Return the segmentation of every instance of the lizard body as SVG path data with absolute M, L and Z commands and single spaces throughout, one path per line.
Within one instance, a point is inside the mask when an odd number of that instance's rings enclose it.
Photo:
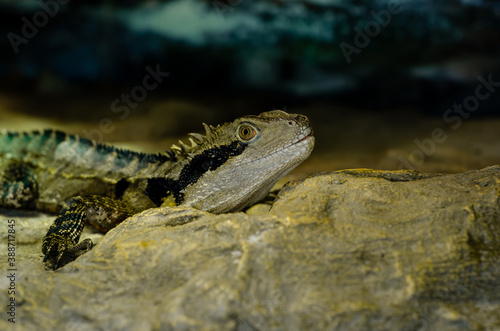
M 277 110 L 255 115 L 246 116 L 216 127 L 205 125 L 206 135 L 190 134 L 190 146 L 181 142 L 170 151 L 158 154 L 145 154 L 119 149 L 58 131 L 48 130 L 42 132 L 20 133 L 4 132 L 0 134 L 0 206 L 11 208 L 25 208 L 60 213 L 43 239 L 42 251 L 54 270 L 93 248 L 89 238 L 78 243 L 86 221 L 105 233 L 133 214 L 152 207 L 183 205 L 215 213 L 238 211 L 261 200 L 278 180 L 308 157 L 314 147 L 314 137 L 307 117 Z

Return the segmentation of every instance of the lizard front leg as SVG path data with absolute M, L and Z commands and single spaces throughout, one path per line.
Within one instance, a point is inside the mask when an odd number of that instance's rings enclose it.
M 21 161 L 11 160 L 8 164 L 4 172 L 0 176 L 0 206 L 11 208 L 25 208 L 30 209 L 35 206 L 35 202 L 38 197 L 38 187 L 35 174 L 31 168 Z
M 92 249 L 93 243 L 88 238 L 78 243 L 86 221 L 98 229 L 104 232 L 108 231 L 130 216 L 138 212 L 131 204 L 123 201 L 100 196 L 90 196 L 82 197 L 78 196 L 70 199 L 61 210 L 59 215 L 49 229 L 43 240 L 42 251 L 45 257 L 44 262 L 49 261 L 54 270 L 74 260 L 79 256 Z

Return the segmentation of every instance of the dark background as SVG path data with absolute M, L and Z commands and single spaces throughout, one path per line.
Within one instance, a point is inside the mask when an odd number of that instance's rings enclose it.
M 303 173 L 352 167 L 413 168 L 425 171 L 460 171 L 495 164 L 500 161 L 500 87 L 479 103 L 474 112 L 445 114 L 474 93 L 482 77 L 500 83 L 500 2 L 478 0 L 422 1 L 326 0 L 294 1 L 222 0 L 130 1 L 0 0 L 0 127 L 25 130 L 41 126 L 52 126 L 95 138 L 146 150 L 165 149 L 173 140 L 190 131 L 202 131 L 201 122 L 215 124 L 242 115 L 282 108 L 309 116 L 315 128 L 317 147 L 310 161 L 301 168 Z M 148 71 L 147 66 L 170 74 L 145 95 L 137 94 Z M 434 129 L 441 129 L 447 137 L 444 142 L 434 138 Z M 133 94 L 134 89 L 140 100 L 124 103 L 123 96 Z

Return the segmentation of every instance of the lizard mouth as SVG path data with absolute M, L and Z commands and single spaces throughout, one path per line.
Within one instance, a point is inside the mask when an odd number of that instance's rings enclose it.
M 310 139 L 314 139 L 313 133 L 314 133 L 312 129 L 309 129 L 309 130 L 305 132 L 303 136 L 294 142 L 287 146 L 280 149 L 269 154 L 247 162 L 241 164 L 241 166 L 261 160 L 266 158 L 271 157 L 274 155 L 282 153 L 290 149 L 290 148 L 294 148 L 298 145 L 305 142 L 305 141 Z
M 302 142 L 313 137 L 314 132 L 311 128 L 309 131 L 309 132 L 304 135 L 304 137 L 303 137 L 293 144 L 294 145 Z
M 267 155 L 262 156 L 256 159 L 252 160 L 246 162 L 241 164 L 241 166 L 246 165 L 246 164 L 256 162 L 266 158 L 271 157 L 274 155 L 280 154 L 285 152 L 291 149 L 291 148 L 295 148 L 299 146 L 296 145 L 304 144 L 307 140 L 312 139 L 314 139 L 313 132 L 312 128 L 308 128 L 308 130 L 304 132 L 302 136 L 298 136 L 300 137 L 294 142 L 293 142 L 286 146 Z

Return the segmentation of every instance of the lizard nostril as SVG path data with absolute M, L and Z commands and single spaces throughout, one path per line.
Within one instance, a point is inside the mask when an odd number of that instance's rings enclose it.
M 302 115 L 298 115 L 296 118 L 296 121 L 301 124 L 308 125 L 309 123 L 308 118 L 306 116 Z

